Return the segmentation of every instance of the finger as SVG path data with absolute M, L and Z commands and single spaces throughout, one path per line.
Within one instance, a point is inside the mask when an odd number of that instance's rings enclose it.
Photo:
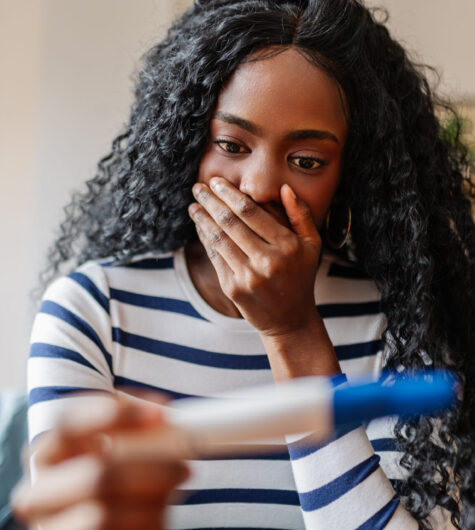
M 189 476 L 188 468 L 181 462 L 169 460 L 126 461 L 122 459 L 106 460 L 90 455 L 86 455 L 73 458 L 44 470 L 35 484 L 15 493 L 14 508 L 19 517 L 25 520 L 34 519 L 62 511 L 71 506 L 89 500 L 98 499 L 108 503 L 131 499 L 142 502 L 164 502 L 166 498 L 175 487 Z
M 218 198 L 208 186 L 198 183 L 193 186 L 193 193 L 196 199 L 215 222 L 247 256 L 252 256 L 263 252 L 263 246 L 267 248 L 268 244 L 257 234 L 237 215 L 233 211 L 230 206 Z M 260 208 L 252 200 L 246 198 L 251 208 Z
M 288 184 L 284 184 L 281 188 L 281 199 L 291 224 L 296 234 L 303 240 L 317 247 L 320 247 L 320 237 L 311 213 L 305 202 L 297 197 L 292 189 Z
M 241 192 L 228 181 L 220 177 L 213 177 L 210 181 L 210 186 L 213 191 L 251 230 L 265 241 L 271 244 L 278 245 L 281 238 L 288 235 L 285 216 L 282 211 L 282 217 L 277 219 L 246 195 Z
M 42 530 L 97 530 L 101 529 L 116 530 L 161 530 L 164 526 L 163 518 L 165 509 L 164 505 L 158 504 L 150 506 L 136 505 L 130 503 L 111 506 L 104 505 L 97 502 L 84 502 L 52 516 L 42 518 L 37 521 L 40 525 Z
M 198 235 L 205 249 L 217 272 L 219 277 L 225 280 L 226 274 L 230 274 L 238 273 L 248 261 L 248 257 L 212 218 L 201 205 L 197 203 L 192 203 L 189 208 L 189 213 L 196 225 Z
M 15 491 L 12 500 L 13 509 L 19 519 L 30 521 L 46 514 L 54 513 L 79 501 L 90 498 L 96 487 L 100 482 L 104 469 L 98 457 L 90 455 L 82 455 L 43 470 L 39 475 L 37 481 L 32 485 L 24 484 Z
M 59 423 L 58 427 L 41 435 L 32 447 L 35 463 L 38 468 L 51 465 L 71 457 L 87 452 L 94 452 L 99 453 L 103 451 L 104 434 L 131 430 L 144 429 L 159 425 L 164 421 L 160 407 L 149 402 L 135 400 L 117 395 L 113 396 L 95 395 L 88 394 L 76 397 L 74 402 L 68 407 L 67 412 Z
M 30 522 L 36 522 L 42 530 L 62 530 L 66 529 L 73 530 L 91 530 L 103 528 L 106 520 L 105 511 L 100 504 L 92 502 L 86 502 L 71 507 L 65 511 L 52 515 L 44 515 L 40 518 L 27 521 Z

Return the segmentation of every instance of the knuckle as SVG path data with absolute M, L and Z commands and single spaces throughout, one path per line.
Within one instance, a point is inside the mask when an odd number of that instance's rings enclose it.
M 246 288 L 248 292 L 253 293 L 260 290 L 265 282 L 265 278 L 260 274 L 257 274 L 253 272 L 247 275 L 245 285 L 246 283 Z
M 234 213 L 230 210 L 226 208 L 220 212 L 217 218 L 218 222 L 221 226 L 229 227 L 235 224 L 236 220 Z
M 272 258 L 268 256 L 261 257 L 259 269 L 265 278 L 269 278 L 275 275 L 280 269 L 279 264 L 276 259 Z M 262 283 L 262 279 L 260 279 L 260 283 Z
M 216 246 L 217 246 L 223 243 L 225 238 L 225 234 L 223 230 L 218 229 L 211 232 L 209 236 L 209 238 L 211 245 Z
M 297 255 L 299 250 L 299 244 L 295 237 L 291 237 L 283 241 L 283 243 L 281 247 L 283 254 L 287 257 L 293 257 Z
M 248 198 L 241 198 L 237 203 L 236 207 L 237 211 L 241 217 L 249 218 L 256 214 L 257 210 L 257 205 L 253 201 Z
M 239 298 L 241 293 L 241 289 L 234 283 L 232 283 L 223 286 L 223 290 L 227 297 L 236 302 Z

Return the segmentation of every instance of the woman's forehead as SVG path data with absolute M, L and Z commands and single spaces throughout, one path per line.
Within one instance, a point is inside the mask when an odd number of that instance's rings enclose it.
M 295 49 L 291 48 L 278 53 L 253 61 L 242 62 L 220 93 L 216 110 L 235 115 L 272 128 L 290 127 L 294 129 L 304 129 L 313 128 L 317 125 L 324 125 L 328 128 L 336 129 L 339 137 L 346 137 L 347 125 L 340 92 L 337 82 L 323 70 L 312 64 Z

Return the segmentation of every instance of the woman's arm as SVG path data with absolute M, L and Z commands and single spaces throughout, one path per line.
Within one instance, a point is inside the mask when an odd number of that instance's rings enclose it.
M 173 460 L 132 459 L 124 456 L 111 456 L 107 449 L 107 438 L 119 433 L 159 428 L 164 423 L 160 411 L 157 407 L 142 401 L 96 395 L 85 398 L 79 396 L 57 427 L 41 435 L 32 448 L 36 476 L 32 485 L 26 480 L 14 491 L 12 502 L 15 516 L 30 527 L 40 524 L 41 530 L 78 529 L 141 529 L 148 530 L 165 528 L 164 516 L 167 503 L 174 488 L 188 476 L 187 468 L 182 462 Z
M 103 435 L 114 436 L 115 432 L 159 427 L 163 420 L 157 406 L 125 396 L 119 397 L 114 391 L 114 369 L 109 287 L 101 265 L 91 262 L 53 283 L 46 292 L 32 330 L 30 358 L 28 364 L 28 382 L 30 394 L 29 427 L 32 453 L 31 468 L 33 483 L 18 490 L 14 503 L 17 516 L 29 525 L 40 523 L 43 530 L 86 528 L 161 528 L 168 498 L 175 486 L 185 478 L 187 472 L 183 463 L 171 460 L 163 461 L 152 459 L 140 461 L 125 457 L 113 458 L 108 454 Z

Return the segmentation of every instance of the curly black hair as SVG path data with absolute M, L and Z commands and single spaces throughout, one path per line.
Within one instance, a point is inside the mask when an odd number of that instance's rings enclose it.
M 119 260 L 150 250 L 174 251 L 197 236 L 186 212 L 202 155 L 208 142 L 209 124 L 219 93 L 238 65 L 256 51 L 271 47 L 277 51 L 292 47 L 336 79 L 345 95 L 349 124 L 339 195 L 345 196 L 353 212 L 352 236 L 354 257 L 379 287 L 387 327 L 384 333 L 388 368 L 409 372 L 427 367 L 450 369 L 459 376 L 464 395 L 457 408 L 440 417 L 424 417 L 417 420 L 399 419 L 395 433 L 403 454 L 401 465 L 408 470 L 408 479 L 394 484 L 406 501 L 407 508 L 424 528 L 430 526 L 427 517 L 437 504 L 447 509 L 456 528 L 468 527 L 475 501 L 474 460 L 475 364 L 473 356 L 474 332 L 470 323 L 475 297 L 473 275 L 475 232 L 470 200 L 474 195 L 466 154 L 458 133 L 448 142 L 434 108 L 441 106 L 456 117 L 454 110 L 437 99 L 427 80 L 427 68 L 413 63 L 403 48 L 391 37 L 382 20 L 356 0 L 277 1 L 273 0 L 195 0 L 195 4 L 173 23 L 165 39 L 147 53 L 138 76 L 134 102 L 127 127 L 113 142 L 111 152 L 99 162 L 96 176 L 87 182 L 87 191 L 73 195 L 57 240 L 49 251 L 48 268 L 42 278 L 43 286 L 63 269 L 98 257 L 113 256 Z

